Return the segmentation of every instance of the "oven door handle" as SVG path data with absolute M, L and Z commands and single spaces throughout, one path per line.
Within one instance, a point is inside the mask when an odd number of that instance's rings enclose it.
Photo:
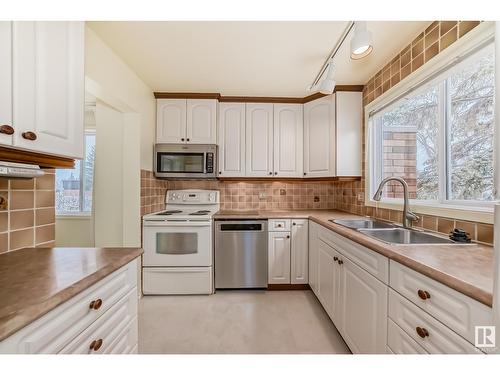
M 145 228 L 146 227 L 208 227 L 212 225 L 211 221 L 173 221 L 163 220 L 159 220 L 157 221 L 148 221 L 144 223 Z

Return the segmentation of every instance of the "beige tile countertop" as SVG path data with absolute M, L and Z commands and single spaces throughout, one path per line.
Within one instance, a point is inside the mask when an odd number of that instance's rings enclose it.
M 14 333 L 76 295 L 142 254 L 143 250 L 139 248 L 27 248 L 0 254 L 0 341 Z
M 493 276 L 493 247 L 479 244 L 459 245 L 455 244 L 409 245 L 393 245 L 371 238 L 356 231 L 331 222 L 330 219 L 360 219 L 360 216 L 333 210 L 310 210 L 298 211 L 219 211 L 213 218 L 218 219 L 233 219 L 256 218 L 266 219 L 275 218 L 307 218 L 366 247 L 417 271 L 458 291 L 488 306 L 492 306 Z

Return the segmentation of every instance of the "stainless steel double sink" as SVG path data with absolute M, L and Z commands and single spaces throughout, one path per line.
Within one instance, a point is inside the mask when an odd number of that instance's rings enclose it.
M 425 232 L 421 230 L 403 228 L 394 224 L 382 221 L 369 219 L 349 220 L 328 220 L 332 222 L 357 231 L 368 236 L 387 243 L 394 244 L 456 244 L 458 243 L 449 239 Z

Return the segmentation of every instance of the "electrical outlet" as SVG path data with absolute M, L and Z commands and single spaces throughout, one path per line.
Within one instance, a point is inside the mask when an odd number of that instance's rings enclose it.
M 259 192 L 259 196 L 258 194 L 259 199 L 261 199 L 261 200 L 266 198 L 266 193 L 264 192 Z
M 364 194 L 362 193 L 358 193 L 357 196 L 357 201 L 360 202 L 364 202 Z
M 320 200 L 319 196 L 314 196 L 314 202 L 320 202 Z
M 281 195 L 286 195 L 286 190 L 285 189 L 281 189 L 279 190 L 280 194 Z

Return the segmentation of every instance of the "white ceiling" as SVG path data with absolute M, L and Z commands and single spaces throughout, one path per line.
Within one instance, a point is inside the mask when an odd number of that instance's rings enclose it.
M 264 96 L 291 96 L 302 97 L 307 95 L 306 87 L 311 83 L 347 25 L 345 21 L 332 21 L 318 22 L 300 21 L 266 22 L 262 21 L 240 22 L 171 22 L 88 22 L 89 26 L 123 59 L 153 91 L 178 92 L 218 92 L 225 95 Z M 363 84 L 403 48 L 431 22 L 424 21 L 398 22 L 392 21 L 368 21 L 368 29 L 373 32 L 374 52 L 363 60 L 353 61 L 349 58 L 349 36 L 335 59 L 337 84 Z

